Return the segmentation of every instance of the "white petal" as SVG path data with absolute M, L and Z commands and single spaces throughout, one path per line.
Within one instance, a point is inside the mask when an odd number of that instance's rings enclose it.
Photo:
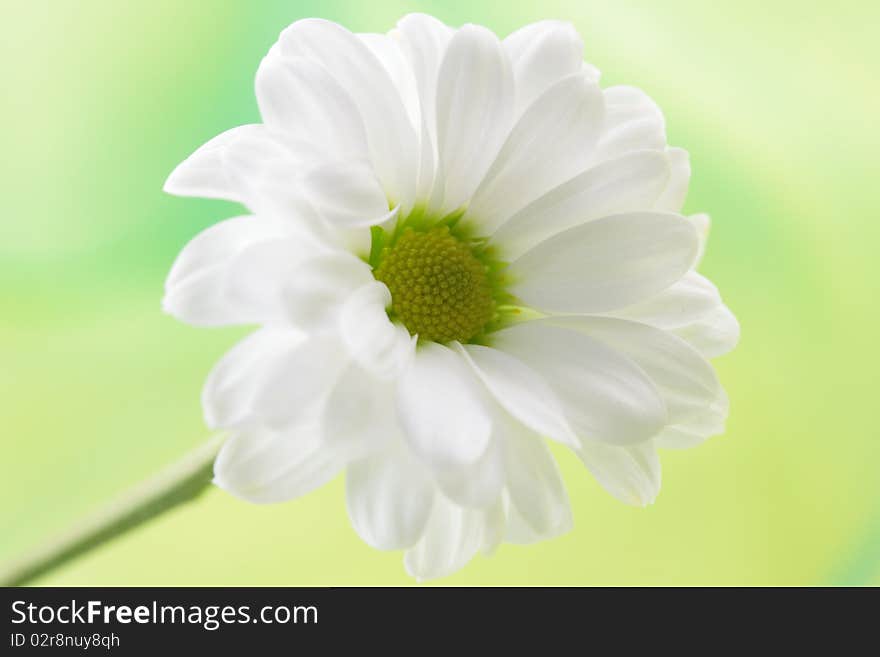
M 407 572 L 419 581 L 423 581 L 449 575 L 466 565 L 479 549 L 483 538 L 484 528 L 484 512 L 474 509 L 465 509 L 454 504 L 441 495 L 437 495 L 424 534 L 417 544 L 406 552 L 404 561 Z
M 595 154 L 596 161 L 616 157 L 629 151 L 648 149 L 664 149 L 666 145 L 665 123 L 662 113 L 655 103 L 642 91 L 634 87 L 617 86 L 605 89 L 606 114 L 605 129 Z
M 431 509 L 434 498 L 434 491 L 429 475 L 401 444 L 393 449 L 354 463 L 348 467 L 346 475 L 346 498 L 349 516 L 354 528 L 364 541 L 371 546 L 383 550 L 405 549 L 416 543 L 423 534 Z
M 266 323 L 288 322 L 305 328 L 315 328 L 336 321 L 343 303 L 354 290 L 373 280 L 368 265 L 354 256 L 342 251 L 312 247 L 297 238 L 256 244 L 242 251 L 229 265 L 228 295 L 233 302 L 248 307 Z M 305 248 L 314 251 L 311 257 L 302 253 Z
M 506 457 L 507 485 L 511 503 L 534 532 L 539 535 L 555 534 L 561 526 L 570 526 L 571 518 L 568 497 L 555 460 L 549 450 L 540 437 L 526 430 L 512 426 L 507 434 Z
M 228 148 L 234 148 L 238 142 L 262 139 L 268 132 L 263 125 L 245 125 L 228 130 L 212 139 L 199 148 L 173 170 L 166 181 L 163 190 L 168 193 L 181 196 L 193 196 L 237 201 L 241 202 L 241 195 L 227 174 L 224 161 L 224 151 Z
M 729 402 L 726 394 L 722 391 L 717 400 L 710 406 L 697 415 L 693 415 L 682 422 L 666 427 L 654 440 L 657 447 L 669 449 L 686 449 L 700 444 L 710 437 L 724 433 L 726 420 L 729 409 Z
M 254 401 L 254 405 L 262 421 L 271 426 L 282 426 L 314 416 L 318 416 L 331 392 L 346 361 L 343 348 L 336 337 L 331 335 L 310 335 L 308 339 L 286 354 L 278 354 L 275 358 L 263 387 Z
M 487 509 L 496 503 L 500 498 L 505 481 L 504 454 L 504 436 L 497 431 L 501 428 L 495 425 L 492 439 L 483 454 L 474 464 L 461 464 L 447 468 L 433 468 L 433 477 L 441 491 L 453 502 L 464 507 Z
M 710 228 L 710 219 L 708 215 L 704 213 L 698 213 L 687 217 L 695 227 L 700 237 L 701 246 L 698 257 L 697 264 L 701 261 L 704 255 Z
M 343 340 L 346 344 L 352 357 L 364 368 L 380 379 L 391 380 L 400 374 L 409 363 L 414 354 L 416 341 L 402 324 L 392 323 L 385 310 L 391 303 L 391 296 L 387 287 L 381 282 L 373 281 L 356 290 L 345 303 L 340 313 L 340 327 Z
M 437 80 L 440 64 L 446 49 L 454 33 L 453 29 L 432 16 L 419 13 L 413 13 L 405 16 L 397 22 L 397 30 L 392 34 L 399 40 L 401 49 L 412 71 L 417 86 L 420 103 L 420 113 L 433 134 L 435 119 Z
M 414 452 L 427 464 L 436 470 L 453 469 L 475 464 L 486 452 L 492 435 L 492 421 L 491 410 L 481 384 L 460 355 L 439 344 L 431 343 L 419 347 L 409 369 L 402 375 L 398 388 L 398 412 L 405 435 Z
M 739 341 L 740 333 L 740 327 L 735 315 L 723 304 L 719 304 L 711 311 L 692 323 L 676 328 L 675 333 L 692 345 L 707 358 L 714 358 L 725 354 L 732 350 Z
M 291 233 L 290 229 L 283 223 L 254 216 L 246 215 L 225 220 L 208 227 L 193 238 L 183 249 L 176 259 L 165 283 L 172 285 L 179 284 L 189 278 L 228 260 L 233 255 L 249 244 L 285 236 Z
M 510 63 L 497 37 L 485 28 L 467 24 L 455 33 L 443 57 L 438 74 L 436 104 L 438 157 L 443 181 L 443 190 L 435 190 L 435 197 L 443 201 L 432 200 L 431 210 L 440 209 L 441 214 L 455 210 L 467 201 L 476 189 L 508 133 L 512 118 L 514 93 Z
M 506 529 L 505 540 L 513 544 L 526 545 L 557 537 L 569 532 L 573 526 L 573 519 L 569 509 L 567 517 L 549 531 L 543 534 L 537 533 L 528 523 L 516 507 L 508 499 L 506 514 Z
M 629 319 L 665 329 L 671 329 L 689 325 L 712 312 L 721 302 L 717 288 L 706 278 L 694 271 L 690 271 L 676 283 L 652 297 L 632 305 L 617 309 L 608 314 L 621 318 Z
M 505 541 L 517 545 L 527 545 L 539 542 L 551 537 L 544 537 L 537 534 L 534 531 L 515 508 L 510 508 L 507 512 Z
M 349 95 L 322 66 L 305 58 L 270 56 L 265 57 L 258 70 L 256 80 L 256 96 L 264 122 L 271 129 L 287 133 L 299 139 L 317 144 L 339 158 L 361 158 L 368 154 L 365 129 L 356 106 Z
M 522 27 L 504 39 L 503 44 L 512 64 L 515 82 L 517 114 L 519 114 L 553 83 L 562 78 L 582 70 L 583 62 L 583 43 L 577 31 L 570 23 L 553 20 L 545 20 Z
M 332 388 L 322 410 L 322 426 L 326 443 L 359 457 L 367 457 L 403 440 L 395 410 L 393 385 L 378 380 L 355 363 L 348 362 L 338 369 L 338 377 L 327 386 Z
M 418 126 L 420 122 L 420 116 L 419 99 L 415 77 L 398 40 L 387 34 L 363 33 L 358 33 L 357 36 L 382 64 L 400 95 L 412 126 Z
M 302 183 L 305 194 L 319 214 L 331 225 L 342 227 L 363 227 L 379 224 L 394 218 L 398 208 L 390 209 L 384 192 L 371 167 L 363 162 L 353 161 L 345 163 L 333 162 L 313 168 L 304 175 Z
M 491 507 L 483 511 L 483 521 L 484 525 L 483 534 L 483 539 L 479 550 L 486 556 L 491 556 L 497 549 L 504 540 L 506 528 L 506 518 L 503 499 L 499 498 L 499 500 Z
M 203 387 L 202 400 L 206 423 L 212 429 L 235 427 L 251 421 L 258 417 L 255 402 L 270 376 L 273 364 L 284 359 L 301 347 L 307 337 L 299 331 L 262 328 L 238 343 L 214 366 Z
M 214 326 L 241 323 L 250 323 L 257 319 L 246 308 L 231 302 L 226 293 L 226 287 L 229 265 L 236 255 L 251 245 L 284 237 L 292 233 L 284 224 L 251 216 L 244 216 L 227 220 L 214 225 L 201 232 L 186 245 L 176 259 L 166 280 L 163 310 L 185 322 L 200 326 Z
M 263 425 L 270 427 L 281 427 L 294 422 L 300 423 L 310 418 L 318 418 L 323 403 L 330 393 L 345 362 L 344 349 L 333 336 L 309 336 L 304 340 L 295 332 L 263 329 L 230 352 L 217 364 L 206 382 L 202 397 L 207 423 L 213 428 L 224 428 L 258 420 Z
M 631 444 L 645 440 L 656 434 L 667 422 L 665 405 L 657 390 L 645 373 L 626 357 L 580 332 L 553 326 L 544 320 L 535 320 L 492 333 L 491 345 L 512 354 L 534 369 L 551 385 L 564 409 L 568 420 L 582 442 L 599 441 L 620 444 Z
M 513 259 L 555 234 L 606 215 L 630 212 L 652 207 L 667 185 L 670 176 L 668 160 L 661 151 L 636 151 L 599 164 L 551 190 L 522 209 L 500 226 L 491 239 L 503 258 Z
M 351 203 L 350 189 L 361 190 L 369 188 L 371 203 L 355 218 L 336 226 L 329 224 L 314 210 L 313 201 L 326 200 L 327 196 L 313 198 L 323 187 L 313 183 L 310 195 L 305 187 L 303 173 L 316 169 L 317 182 L 321 183 L 320 173 L 329 155 L 325 146 L 320 152 L 315 146 L 278 132 L 271 132 L 263 125 L 239 127 L 224 133 L 202 147 L 175 169 L 166 183 L 165 190 L 173 194 L 202 196 L 240 202 L 261 217 L 288 221 L 292 228 L 328 243 L 362 252 L 369 249 L 369 232 L 362 228 L 359 234 L 347 226 L 379 222 L 389 211 L 384 201 L 381 209 L 369 217 L 362 214 L 377 209 L 375 176 L 353 171 L 358 176 L 354 182 L 346 180 L 345 201 Z M 357 166 L 348 160 L 341 162 L 337 160 L 329 163 L 330 167 L 347 171 Z M 320 209 L 338 210 L 339 202 L 330 201 L 324 205 L 316 203 Z
M 214 464 L 214 483 L 235 496 L 249 502 L 261 504 L 287 501 L 303 495 L 323 485 L 333 479 L 346 463 L 346 456 L 328 449 L 320 440 L 318 428 L 311 426 L 300 426 L 293 429 L 279 432 L 256 428 L 244 430 L 231 436 L 224 444 Z
M 661 472 L 660 463 L 652 441 L 647 441 L 640 444 L 624 447 L 594 443 L 586 444 L 578 451 L 578 455 L 591 473 L 605 489 L 620 501 L 636 506 L 645 506 L 654 502 L 660 489 L 661 481 Z
M 499 403 L 506 411 L 539 434 L 557 440 L 570 446 L 576 446 L 578 441 L 566 418 L 561 405 L 552 389 L 536 372 L 514 357 L 496 349 L 479 345 L 458 346 L 459 349 L 474 368 L 477 374 Z
M 400 204 L 405 212 L 411 207 L 415 184 L 417 156 L 417 135 L 409 119 L 401 97 L 384 66 L 359 38 L 341 26 L 321 19 L 306 19 L 298 21 L 283 31 L 279 40 L 280 53 L 285 57 L 304 57 L 324 66 L 351 98 L 358 109 L 364 124 L 372 162 L 392 206 Z
M 680 148 L 668 148 L 666 152 L 669 159 L 671 174 L 667 187 L 653 207 L 658 210 L 674 212 L 680 212 L 686 199 L 691 172 L 689 156 L 688 152 Z
M 420 130 L 421 140 L 419 172 L 416 199 L 425 203 L 429 200 L 434 183 L 434 175 L 436 167 L 436 97 L 438 73 L 441 61 L 454 31 L 438 20 L 428 15 L 415 13 L 407 15 L 398 22 L 397 36 L 414 75 L 419 99 Z
M 175 195 L 214 198 L 242 203 L 255 211 L 259 210 L 253 188 L 254 181 L 260 179 L 268 168 L 281 167 L 289 178 L 295 178 L 301 164 L 314 158 L 315 154 L 305 145 L 298 149 L 262 125 L 244 125 L 227 131 L 211 140 L 198 149 L 172 172 L 165 184 L 164 191 Z
M 542 311 L 584 313 L 603 312 L 623 307 L 657 294 L 680 279 L 693 265 L 699 249 L 698 236 L 692 224 L 679 215 L 651 212 L 643 212 L 608 216 L 562 232 L 536 246 L 511 263 L 508 271 L 514 283 L 509 290 L 527 304 Z
M 576 73 L 554 83 L 530 105 L 512 129 L 500 152 L 475 193 L 463 221 L 470 222 L 480 227 L 480 234 L 488 235 L 518 210 L 544 193 L 583 171 L 590 158 L 602 127 L 604 113 L 603 96 L 597 84 L 582 73 Z
M 689 344 L 675 335 L 641 323 L 612 318 L 580 316 L 560 316 L 543 320 L 555 325 L 580 331 L 600 341 L 628 357 L 646 373 L 661 394 L 666 405 L 670 423 L 675 424 L 703 411 L 716 400 L 721 393 L 721 387 L 711 365 Z

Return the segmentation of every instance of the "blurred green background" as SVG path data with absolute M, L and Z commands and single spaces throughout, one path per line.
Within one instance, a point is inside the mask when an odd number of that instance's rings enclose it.
M 480 558 L 442 584 L 880 584 L 880 431 L 878 427 L 878 241 L 880 237 L 878 155 L 880 3 L 868 2 L 804 3 L 772 0 L 632 2 L 408 2 L 188 1 L 4 0 L 0 43 L 3 219 L 0 223 L 0 501 L 0 561 L 20 552 L 206 439 L 199 402 L 200 385 L 215 360 L 246 331 L 193 329 L 160 312 L 163 279 L 178 250 L 199 230 L 238 211 L 229 203 L 167 197 L 160 190 L 169 171 L 195 147 L 229 127 L 258 120 L 252 81 L 259 61 L 284 27 L 300 17 L 322 16 L 357 31 L 387 31 L 402 14 L 420 9 L 451 23 L 481 22 L 503 36 L 524 23 L 548 17 L 572 20 L 584 36 L 587 59 L 603 70 L 603 84 L 628 83 L 644 88 L 665 110 L 671 143 L 690 149 L 695 173 L 686 210 L 710 212 L 714 227 L 702 270 L 716 282 L 744 328 L 740 347 L 715 363 L 733 402 L 727 434 L 691 451 L 663 453 L 664 488 L 654 507 L 629 509 L 606 494 L 572 456 L 559 454 L 575 512 L 576 529 L 563 538 L 529 547 L 505 545 L 492 559 Z M 238 584 L 408 584 L 399 553 L 380 553 L 362 543 L 347 523 L 341 479 L 301 500 L 274 506 L 250 506 L 217 490 L 40 580 L 44 584 Z

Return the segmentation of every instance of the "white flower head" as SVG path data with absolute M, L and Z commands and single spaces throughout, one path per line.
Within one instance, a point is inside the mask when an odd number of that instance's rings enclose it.
M 281 502 L 304 494 L 345 472 L 348 511 L 355 529 L 371 547 L 406 550 L 405 568 L 419 580 L 444 576 L 464 566 L 479 549 L 489 553 L 501 542 L 528 543 L 560 535 L 572 526 L 567 495 L 546 439 L 571 448 L 603 487 L 626 504 L 647 505 L 661 486 L 657 447 L 688 448 L 723 430 L 728 400 L 707 360 L 734 347 L 739 327 L 712 284 L 694 270 L 705 242 L 708 217 L 680 215 L 691 171 L 686 151 L 667 146 L 662 113 L 644 93 L 632 87 L 599 88 L 597 70 L 583 62 L 582 41 L 570 24 L 548 20 L 527 26 L 501 40 L 479 25 L 450 28 L 428 15 L 406 15 L 388 35 L 354 34 L 326 20 L 301 20 L 286 29 L 258 68 L 255 91 L 264 123 L 233 128 L 208 142 L 176 168 L 164 187 L 169 193 L 240 201 L 251 214 L 216 223 L 185 246 L 167 280 L 164 308 L 194 326 L 256 324 L 262 327 L 232 349 L 211 372 L 202 395 L 207 424 L 230 434 L 215 464 L 215 483 L 240 498 L 258 503 Z

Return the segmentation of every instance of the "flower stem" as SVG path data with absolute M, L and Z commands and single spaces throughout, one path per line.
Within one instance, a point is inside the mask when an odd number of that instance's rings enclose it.
M 0 586 L 21 586 L 98 546 L 142 524 L 166 511 L 198 497 L 211 483 L 214 460 L 225 436 L 216 436 L 185 455 L 182 459 L 167 467 L 152 478 L 128 492 L 92 516 L 81 521 L 53 540 L 12 562 L 0 567 Z

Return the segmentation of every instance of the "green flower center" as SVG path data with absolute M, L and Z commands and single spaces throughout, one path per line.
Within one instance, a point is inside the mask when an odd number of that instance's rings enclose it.
M 454 341 L 469 342 L 480 336 L 499 314 L 499 303 L 504 298 L 496 265 L 482 243 L 457 236 L 446 223 L 421 230 L 410 226 L 397 231 L 390 241 L 383 233 L 373 232 L 374 278 L 388 286 L 392 299 L 389 316 L 401 322 L 412 335 L 418 335 L 420 339 L 443 343 Z

